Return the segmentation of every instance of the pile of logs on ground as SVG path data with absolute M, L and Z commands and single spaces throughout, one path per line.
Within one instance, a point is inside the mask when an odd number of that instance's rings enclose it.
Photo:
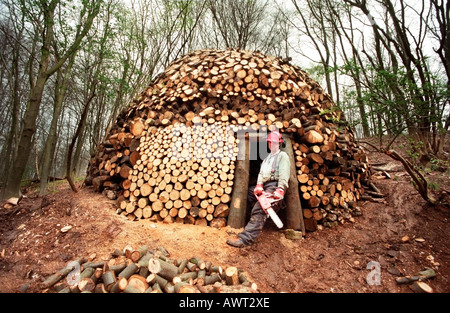
M 167 250 L 161 247 L 153 250 L 144 245 L 134 251 L 130 246 L 122 250 L 118 249 L 111 253 L 110 258 L 98 262 L 85 258 L 79 258 L 44 280 L 41 285 L 44 292 L 73 293 L 227 293 L 231 292 L 252 293 L 257 292 L 257 285 L 249 280 L 248 275 L 239 268 L 232 266 L 225 269 L 220 266 L 214 265 L 195 256 L 190 258 L 176 260 L 171 258 Z
M 221 227 L 226 225 L 234 186 L 240 183 L 234 180 L 236 158 L 239 152 L 239 134 L 245 131 L 263 133 L 277 129 L 288 135 L 295 150 L 295 162 L 305 222 L 309 230 L 315 230 L 318 222 L 327 225 L 342 221 L 360 213 L 355 204 L 364 193 L 365 185 L 371 177 L 366 154 L 355 142 L 351 128 L 346 125 L 341 113 L 334 105 L 330 96 L 300 68 L 290 64 L 288 60 L 264 55 L 258 52 L 234 50 L 198 50 L 174 61 L 122 112 L 91 160 L 85 182 L 99 191 L 107 190 L 110 198 L 117 199 L 118 212 L 131 219 L 148 218 L 168 223 L 177 222 Z

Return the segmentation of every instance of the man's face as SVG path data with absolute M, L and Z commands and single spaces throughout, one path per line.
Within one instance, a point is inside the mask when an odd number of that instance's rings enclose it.
M 268 145 L 269 149 L 273 152 L 276 152 L 279 148 L 280 145 L 279 142 L 273 141 L 268 141 Z

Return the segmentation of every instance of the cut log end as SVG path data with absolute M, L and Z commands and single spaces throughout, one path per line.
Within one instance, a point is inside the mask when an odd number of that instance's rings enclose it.
M 417 281 L 410 285 L 411 290 L 412 290 L 416 293 L 432 293 L 434 292 L 431 286 L 430 286 L 426 283 L 421 281 Z

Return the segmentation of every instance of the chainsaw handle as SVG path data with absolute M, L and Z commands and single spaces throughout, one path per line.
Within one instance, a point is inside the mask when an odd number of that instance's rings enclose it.
M 273 198 L 273 194 L 271 193 L 269 193 L 265 191 L 259 196 L 256 196 L 256 197 L 259 202 L 259 198 L 264 196 L 268 201 L 272 204 L 276 202 L 283 200 L 281 199 L 277 199 Z
M 259 203 L 262 209 L 274 222 L 277 226 L 278 228 L 282 228 L 283 224 L 274 210 L 272 206 L 274 202 L 281 200 L 281 199 L 276 200 L 272 198 L 272 194 L 266 192 L 257 197 Z

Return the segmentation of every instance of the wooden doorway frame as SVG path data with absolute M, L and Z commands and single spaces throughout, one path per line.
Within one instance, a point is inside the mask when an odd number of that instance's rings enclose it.
M 233 190 L 230 207 L 230 212 L 228 218 L 228 225 L 237 229 L 244 227 L 247 207 L 248 189 L 250 169 L 250 142 L 255 140 L 260 141 L 264 135 L 257 133 L 247 133 L 244 138 L 240 139 L 238 145 L 239 152 L 236 162 Z M 283 134 L 283 138 L 286 145 L 281 150 L 287 153 L 289 157 L 291 167 L 290 171 L 289 186 L 285 196 L 286 210 L 286 229 L 302 230 L 302 235 L 305 236 L 305 228 L 303 218 L 303 212 L 300 199 L 298 183 L 296 175 L 295 158 L 290 136 L 287 134 Z

